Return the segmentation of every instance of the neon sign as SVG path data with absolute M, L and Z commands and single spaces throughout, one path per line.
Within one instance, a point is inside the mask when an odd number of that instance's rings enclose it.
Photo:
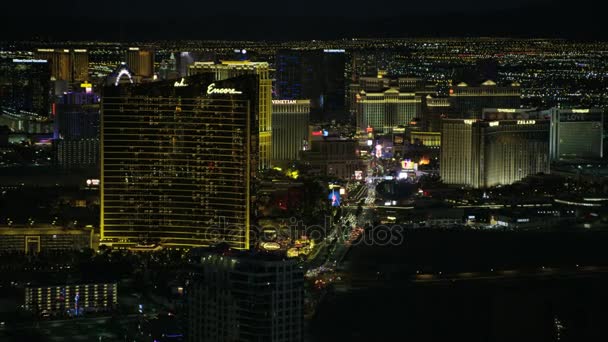
M 12 59 L 13 63 L 47 63 L 47 60 L 43 59 Z
M 295 104 L 296 102 L 296 100 L 272 100 L 272 104 Z
M 242 92 L 234 89 L 235 88 L 216 88 L 216 87 L 215 83 L 211 83 L 207 88 L 207 94 L 242 94 Z
M 128 76 L 130 83 L 134 83 L 133 82 L 132 76 L 127 69 L 121 69 L 116 78 L 115 85 L 117 87 L 122 76 Z
M 534 120 L 518 120 L 517 123 L 519 125 L 532 125 L 536 123 L 536 121 Z
M 174 87 L 186 87 L 189 85 L 185 83 L 185 79 L 183 78 L 182 77 L 180 82 L 176 81 L 174 84 Z

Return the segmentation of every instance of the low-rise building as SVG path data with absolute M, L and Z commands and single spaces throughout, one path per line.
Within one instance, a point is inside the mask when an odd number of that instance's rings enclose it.
M 363 161 L 359 158 L 359 145 L 356 140 L 349 139 L 330 137 L 312 141 L 310 151 L 303 151 L 302 157 L 302 161 L 311 167 L 314 173 L 325 176 L 333 176 L 338 178 L 347 179 L 354 177 L 356 171 L 363 171 L 364 165 Z
M 44 251 L 77 250 L 93 247 L 93 228 L 69 229 L 47 225 L 37 225 L 35 226 L 0 226 L 0 252 L 14 252 L 37 253 Z
M 69 314 L 77 316 L 85 312 L 102 312 L 111 311 L 117 304 L 117 283 L 92 283 L 88 284 L 73 284 L 50 286 L 33 286 L 25 288 L 25 309 L 31 311 L 37 315 L 62 315 Z

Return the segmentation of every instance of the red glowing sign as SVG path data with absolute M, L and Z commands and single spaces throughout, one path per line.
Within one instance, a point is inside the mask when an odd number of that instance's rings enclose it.
M 312 134 L 314 136 L 321 136 L 323 135 L 323 131 L 313 131 Z
M 52 115 L 55 116 L 56 114 L 56 104 L 54 103 L 52 103 Z
M 373 128 L 368 126 L 366 130 L 367 133 L 372 133 L 373 132 Z

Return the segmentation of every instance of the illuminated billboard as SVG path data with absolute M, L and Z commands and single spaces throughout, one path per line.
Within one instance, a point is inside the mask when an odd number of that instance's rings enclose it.
M 377 146 L 376 144 L 375 151 L 375 155 L 377 158 L 381 158 L 382 156 L 382 147 L 383 149 L 382 145 L 378 144 Z
M 403 170 L 417 170 L 418 168 L 418 164 L 414 162 L 410 159 L 406 159 L 402 161 L 401 164 Z

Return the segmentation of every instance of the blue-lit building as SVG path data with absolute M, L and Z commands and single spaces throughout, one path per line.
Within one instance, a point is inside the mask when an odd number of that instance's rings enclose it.
M 275 92 L 275 96 L 280 99 L 289 100 L 303 99 L 303 87 L 302 83 L 303 79 L 302 70 L 303 69 L 302 62 L 303 59 L 302 52 L 297 50 L 282 50 L 277 53 L 275 64 L 276 70 Z
M 100 101 L 99 96 L 93 93 L 80 92 L 82 93 L 66 93 L 60 98 L 55 106 L 56 110 L 55 125 L 53 145 L 55 160 L 55 164 L 59 167 L 65 169 L 96 167 L 99 163 L 100 149 L 99 131 L 100 121 Z
M 0 58 L 0 109 L 4 112 L 15 114 L 22 112 L 32 113 L 39 116 L 44 117 L 48 116 L 50 109 L 49 99 L 50 85 L 50 68 L 48 62 L 42 59 L 24 59 Z
M 345 67 L 346 59 L 344 50 L 334 49 L 324 50 L 281 50 L 277 52 L 275 65 L 276 69 L 275 97 L 286 100 L 311 99 L 311 113 L 313 118 L 322 120 L 333 119 L 346 119 L 345 106 Z

